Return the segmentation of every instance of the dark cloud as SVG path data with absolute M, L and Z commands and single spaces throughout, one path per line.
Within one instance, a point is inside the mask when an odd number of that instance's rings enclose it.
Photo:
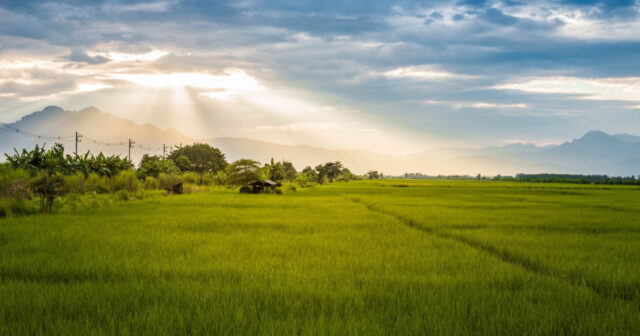
M 74 49 L 66 58 L 69 60 L 73 62 L 77 62 L 91 64 L 95 65 L 96 64 L 102 64 L 107 62 L 110 60 L 107 58 L 102 56 L 98 56 L 92 57 L 88 55 L 83 51 L 82 50 Z

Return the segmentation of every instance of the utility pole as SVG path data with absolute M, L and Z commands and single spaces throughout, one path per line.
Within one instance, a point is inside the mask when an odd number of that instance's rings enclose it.
M 78 143 L 82 141 L 79 139 L 83 136 L 76 131 L 75 134 L 75 154 L 78 155 Z
M 166 147 L 165 143 L 164 145 L 163 143 L 163 161 L 165 159 Z
M 128 145 L 128 158 L 130 162 L 132 162 L 131 157 L 131 150 L 133 144 L 134 146 L 135 142 L 130 139 L 129 138 Z

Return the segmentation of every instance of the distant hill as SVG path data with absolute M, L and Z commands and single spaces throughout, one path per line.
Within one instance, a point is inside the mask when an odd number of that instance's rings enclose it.
M 127 143 L 129 138 L 133 138 L 136 143 L 132 149 L 132 157 L 134 161 L 138 160 L 146 151 L 155 154 L 162 154 L 161 148 L 163 144 L 172 145 L 183 143 L 191 143 L 195 140 L 173 129 L 163 130 L 148 124 L 141 125 L 126 119 L 116 117 L 110 114 L 104 113 L 93 107 L 86 108 L 78 111 L 66 111 L 59 107 L 49 106 L 41 111 L 30 114 L 18 121 L 7 125 L 9 127 L 0 127 L 0 152 L 7 153 L 13 153 L 13 148 L 32 148 L 37 144 L 50 146 L 57 142 L 63 143 L 68 152 L 73 152 L 75 143 L 73 138 L 50 139 L 26 136 L 24 132 L 46 136 L 72 137 L 77 132 L 83 135 L 79 144 L 79 152 L 85 153 L 88 149 L 95 153 L 102 151 L 107 154 L 114 154 L 127 155 L 128 150 Z M 142 146 L 155 149 L 153 150 L 142 149 Z M 112 143 L 107 146 L 103 143 Z M 22 132 L 14 131 L 16 129 Z
M 640 137 L 627 134 L 610 135 L 600 131 L 590 131 L 580 138 L 561 144 L 541 147 L 530 144 L 512 144 L 504 146 L 475 149 L 450 148 L 424 152 L 408 156 L 392 156 L 379 154 L 364 150 L 338 150 L 300 145 L 285 145 L 250 139 L 229 137 L 198 140 L 172 129 L 163 130 L 153 125 L 140 124 L 102 112 L 92 106 L 78 111 L 67 111 L 57 107 L 51 106 L 31 114 L 14 123 L 0 127 L 0 152 L 12 153 L 14 148 L 32 148 L 37 144 L 63 142 L 69 152 L 73 152 L 73 138 L 47 139 L 30 136 L 23 132 L 48 136 L 73 136 L 76 131 L 84 135 L 79 146 L 80 153 L 89 150 L 95 153 L 102 151 L 108 154 L 127 155 L 127 139 L 132 138 L 136 143 L 132 150 L 132 158 L 136 163 L 144 153 L 162 154 L 162 144 L 171 145 L 188 144 L 196 142 L 206 142 L 221 149 L 230 161 L 242 158 L 251 158 L 265 163 L 271 159 L 292 161 L 299 170 L 308 165 L 312 166 L 329 161 L 341 161 L 354 172 L 361 173 L 374 169 L 390 174 L 397 175 L 407 172 L 418 172 L 426 174 L 511 175 L 518 173 L 561 173 L 627 175 L 640 175 Z

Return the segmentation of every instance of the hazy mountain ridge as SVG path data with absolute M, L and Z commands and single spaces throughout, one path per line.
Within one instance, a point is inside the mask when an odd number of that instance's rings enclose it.
M 49 136 L 71 136 L 77 131 L 85 136 L 79 146 L 79 152 L 90 150 L 95 153 L 102 151 L 108 154 L 127 155 L 127 140 L 131 137 L 136 143 L 132 150 L 132 159 L 137 162 L 144 153 L 161 154 L 163 144 L 169 145 L 187 144 L 199 141 L 208 143 L 221 149 L 230 161 L 242 158 L 251 158 L 265 163 L 272 158 L 289 160 L 299 169 L 329 161 L 339 160 L 356 173 L 363 173 L 371 169 L 397 175 L 407 172 L 418 172 L 428 174 L 465 174 L 474 175 L 478 173 L 487 175 L 525 173 L 568 173 L 622 175 L 640 175 L 640 137 L 627 134 L 610 135 L 600 131 L 590 131 L 580 138 L 560 144 L 540 147 L 530 144 L 515 144 L 477 149 L 465 149 L 453 148 L 422 152 L 414 155 L 398 157 L 380 154 L 365 150 L 339 150 L 300 145 L 285 145 L 250 139 L 228 137 L 197 140 L 172 129 L 163 130 L 153 125 L 140 124 L 102 112 L 92 106 L 78 111 L 66 111 L 58 107 L 51 106 L 26 116 L 14 123 L 8 125 L 31 133 Z M 0 152 L 13 153 L 13 148 L 31 148 L 37 144 L 50 144 L 59 140 L 48 140 L 22 136 L 5 128 L 0 134 Z M 72 139 L 65 139 L 64 143 L 69 152 L 73 151 L 74 144 Z M 101 146 L 90 139 L 117 144 L 112 146 Z

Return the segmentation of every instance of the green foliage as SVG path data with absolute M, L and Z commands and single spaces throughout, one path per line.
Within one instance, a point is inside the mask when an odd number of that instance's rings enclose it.
M 182 174 L 185 183 L 190 183 L 195 184 L 200 183 L 201 179 L 201 175 L 195 172 L 190 172 L 188 171 Z
M 185 181 L 184 177 L 179 175 L 169 175 L 171 174 L 160 173 L 159 176 L 158 181 L 159 179 L 159 185 L 160 189 L 164 189 L 172 187 L 177 184 Z
M 194 171 L 198 173 L 202 176 L 205 172 L 215 172 L 226 169 L 227 163 L 224 155 L 220 150 L 209 145 L 196 143 L 196 144 L 179 147 L 170 154 L 168 158 L 174 162 L 182 171 Z M 189 160 L 184 160 L 183 156 Z
M 167 159 L 163 159 L 159 156 L 151 156 L 146 154 L 142 157 L 137 173 L 139 179 L 144 180 L 148 176 L 156 178 L 158 177 L 160 173 L 171 174 L 179 174 L 180 170 L 172 160 Z
M 172 159 L 173 161 L 178 168 L 183 172 L 187 172 L 191 170 L 192 168 L 192 164 L 189 158 L 185 155 L 180 155 Z
M 51 212 L 52 206 L 55 198 L 63 194 L 64 192 L 64 178 L 59 173 L 53 172 L 42 171 L 42 173 L 31 181 L 31 188 L 35 194 L 39 195 L 41 199 L 41 212 Z
M 66 176 L 64 178 L 64 193 L 75 193 L 84 194 L 87 190 L 87 186 L 85 182 L 85 177 L 83 173 L 78 172 L 74 175 Z
M 86 191 L 89 191 L 101 194 L 110 192 L 110 187 L 109 178 L 105 176 L 102 176 L 96 173 L 91 173 L 86 177 L 85 183 Z
M 291 162 L 286 161 L 282 161 L 282 167 L 284 171 L 284 180 L 289 181 L 293 181 L 295 180 L 297 176 L 297 172 L 295 168 Z
M 30 174 L 25 170 L 21 168 L 14 169 L 10 164 L 0 164 L 0 197 L 12 197 L 31 198 L 31 192 L 29 188 L 29 182 L 31 178 Z
M 24 148 L 21 153 L 14 149 L 15 153 L 13 156 L 5 155 L 11 166 L 29 171 L 32 175 L 36 175 L 41 171 L 47 171 L 50 173 L 58 173 L 64 175 L 72 175 L 79 172 L 87 176 L 91 173 L 96 173 L 102 176 L 114 176 L 124 170 L 131 170 L 134 166 L 127 160 L 118 156 L 111 156 L 107 157 L 101 153 L 96 156 L 91 155 L 88 151 L 84 156 L 75 155 L 73 156 L 64 154 L 64 147 L 57 143 L 51 149 L 47 150 L 43 147 L 36 146 L 34 150 L 28 151 Z
M 367 176 L 369 180 L 381 179 L 380 178 L 380 173 L 378 171 L 374 170 L 371 170 L 367 172 Z
M 248 159 L 240 159 L 230 164 L 227 168 L 227 183 L 231 185 L 241 186 L 260 179 L 261 178 L 259 162 Z
M 269 179 L 276 182 L 281 182 L 285 177 L 285 173 L 283 165 L 281 162 L 274 162 L 274 159 L 272 158 L 269 164 L 265 164 L 263 174 L 264 179 Z
M 136 192 L 142 188 L 142 183 L 138 179 L 135 172 L 131 171 L 122 171 L 116 176 L 109 180 L 110 188 L 111 191 L 115 192 L 119 191 Z
M 147 176 L 143 182 L 145 191 L 146 190 L 154 190 L 159 188 L 159 183 L 158 179 L 155 178 L 150 176 Z
M 308 166 L 304 168 L 302 172 L 297 175 L 296 179 L 296 183 L 302 187 L 310 187 L 314 186 L 317 182 L 319 178 L 319 176 L 316 170 L 309 166 Z

